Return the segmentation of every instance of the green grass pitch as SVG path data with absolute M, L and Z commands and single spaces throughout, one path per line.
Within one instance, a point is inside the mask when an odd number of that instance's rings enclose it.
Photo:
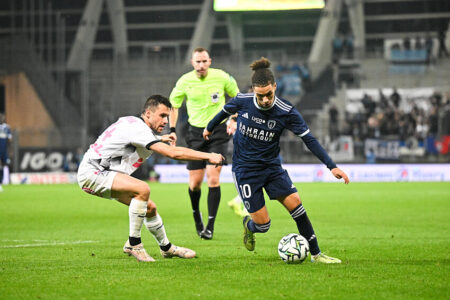
M 256 251 L 248 252 L 242 244 L 242 221 L 227 207 L 226 202 L 236 195 L 233 184 L 222 184 L 222 201 L 216 224 L 214 239 L 210 241 L 201 240 L 196 236 L 186 184 L 168 184 L 150 183 L 152 200 L 156 202 L 171 242 L 197 250 L 198 258 L 190 260 L 175 259 L 162 259 L 156 243 L 144 227 L 142 235 L 148 253 L 158 260 L 154 263 L 140 263 L 122 253 L 122 247 L 128 235 L 128 212 L 125 206 L 116 202 L 88 195 L 74 185 L 6 186 L 0 195 L 0 299 L 20 298 L 29 299 L 91 298 L 100 299 L 120 298 L 143 299 L 322 299 L 450 299 L 450 182 L 438 183 L 352 183 L 347 186 L 341 183 L 300 183 L 296 185 L 315 229 L 322 251 L 343 260 L 342 265 L 316 265 L 307 260 L 302 265 L 287 265 L 279 259 L 277 252 L 278 240 L 287 233 L 297 232 L 295 224 L 277 201 L 266 201 L 272 222 L 269 233 L 256 235 Z M 203 215 L 207 216 L 206 201 L 207 189 L 204 185 L 201 203 Z

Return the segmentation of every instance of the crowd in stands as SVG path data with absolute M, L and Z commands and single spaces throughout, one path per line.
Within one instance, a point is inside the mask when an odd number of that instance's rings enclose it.
M 309 69 L 306 63 L 298 64 L 300 63 L 294 63 L 290 65 L 286 64 L 278 64 L 275 68 L 275 74 L 277 86 L 277 96 L 290 101 L 295 104 L 299 101 L 301 96 L 310 88 L 311 82 L 311 78 Z
M 390 72 L 395 73 L 422 73 L 426 71 L 426 66 L 432 64 L 436 59 L 448 57 L 449 53 L 446 47 L 446 29 L 442 28 L 437 33 L 437 43 L 435 44 L 433 37 L 428 33 L 424 36 L 409 37 L 405 36 L 402 41 L 396 42 L 391 45 L 389 50 L 390 64 Z
M 368 138 L 383 139 L 395 139 L 403 143 L 413 142 L 418 144 L 418 146 L 425 147 L 428 153 L 438 153 L 434 146 L 434 142 L 438 132 L 439 111 L 450 104 L 448 97 L 439 93 L 435 93 L 427 99 L 406 99 L 400 95 L 398 91 L 394 88 L 391 94 L 386 96 L 380 88 L 378 97 L 372 97 L 366 93 L 360 101 L 360 109 L 347 111 L 345 116 L 346 124 L 340 134 L 352 136 L 355 141 L 363 141 Z M 338 119 L 332 107 L 329 112 L 331 118 Z M 332 134 L 336 137 L 336 131 Z
M 333 62 L 336 63 L 342 58 L 352 59 L 354 56 L 354 38 L 350 31 L 346 34 L 339 32 L 335 37 L 332 42 L 333 56 Z

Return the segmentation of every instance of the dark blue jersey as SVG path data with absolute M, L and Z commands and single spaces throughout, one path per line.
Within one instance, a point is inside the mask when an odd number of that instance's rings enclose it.
M 0 153 L 7 152 L 7 147 L 8 139 L 9 141 L 12 137 L 11 131 L 9 125 L 5 123 L 1 123 L 0 126 Z
M 291 103 L 276 97 L 272 106 L 268 108 L 263 108 L 258 105 L 254 93 L 248 93 L 246 94 L 239 94 L 233 98 L 223 107 L 223 111 L 216 115 L 207 126 L 207 130 L 211 132 L 221 121 L 230 115 L 238 113 L 237 122 L 237 130 L 233 139 L 234 144 L 233 159 L 233 169 L 242 167 L 247 168 L 264 168 L 270 166 L 282 164 L 279 156 L 280 150 L 279 141 L 284 129 L 288 129 L 298 136 L 301 137 L 307 146 L 327 167 L 331 169 L 337 167 L 315 138 L 311 134 L 307 125 L 300 113 L 295 109 Z

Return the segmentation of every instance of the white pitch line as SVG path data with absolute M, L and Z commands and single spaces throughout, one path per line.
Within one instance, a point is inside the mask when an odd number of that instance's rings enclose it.
M 6 246 L 0 245 L 0 248 L 19 248 L 32 247 L 51 246 L 67 245 L 82 244 L 92 243 L 96 243 L 99 241 L 91 241 L 87 240 L 89 241 L 80 241 L 62 242 L 58 242 L 42 243 L 30 244 L 10 245 L 4 245 Z

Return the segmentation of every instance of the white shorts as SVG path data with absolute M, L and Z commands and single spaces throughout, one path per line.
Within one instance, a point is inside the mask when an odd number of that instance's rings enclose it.
M 78 183 L 81 189 L 87 193 L 109 199 L 112 199 L 111 194 L 111 187 L 117 172 L 108 170 L 102 170 L 95 166 L 94 164 L 90 163 L 88 159 L 83 159 L 78 169 L 77 178 Z

